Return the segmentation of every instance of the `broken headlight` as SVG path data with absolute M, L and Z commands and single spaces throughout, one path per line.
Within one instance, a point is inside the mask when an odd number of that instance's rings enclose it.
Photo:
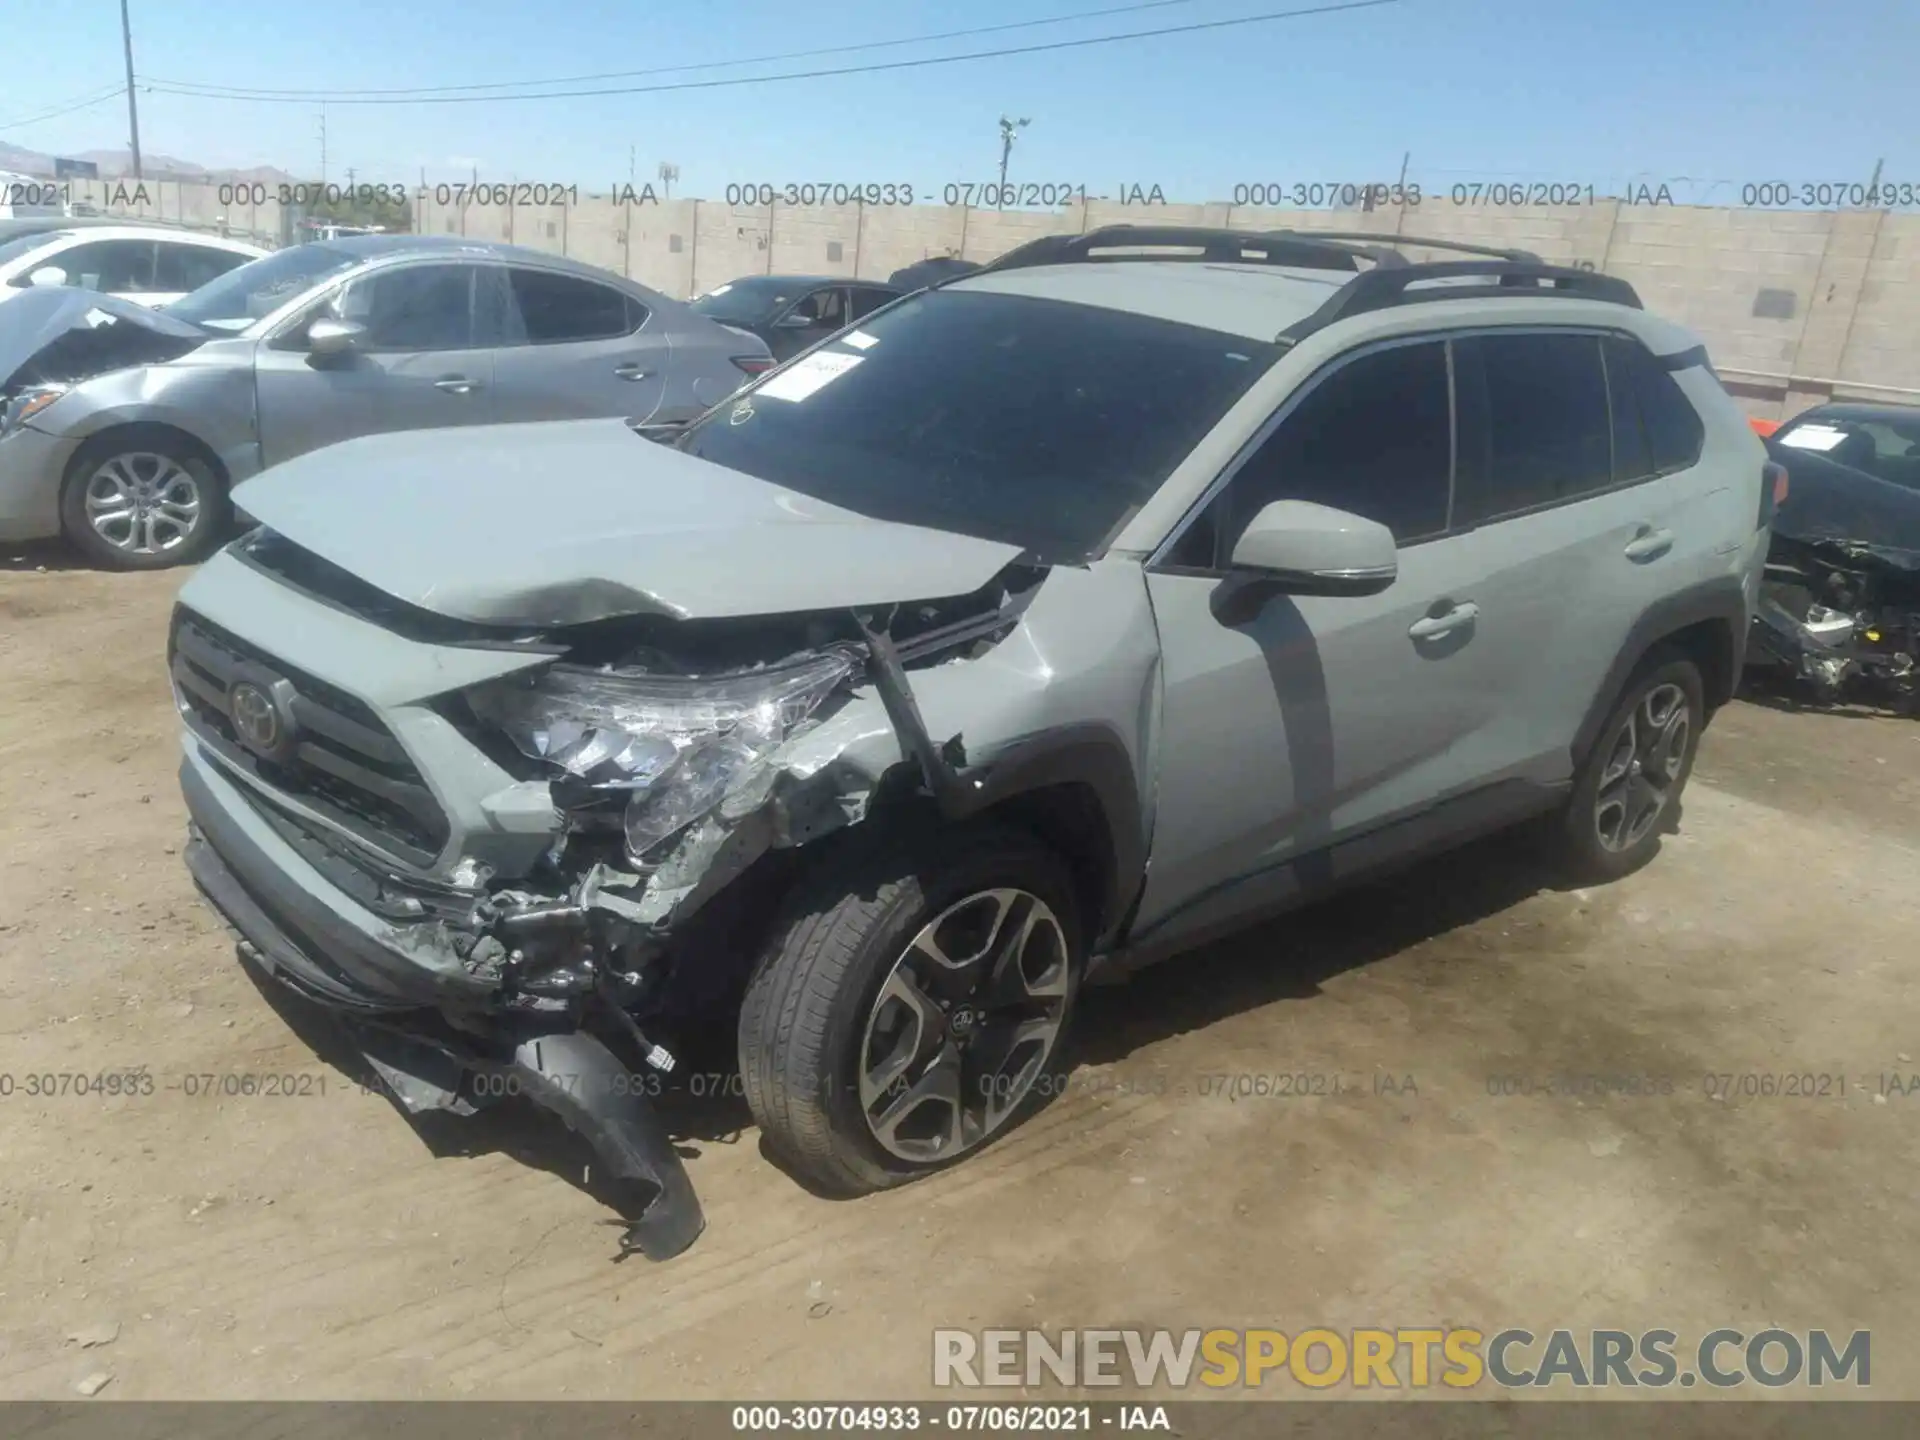
M 22 425 L 28 418 L 43 411 L 67 393 L 68 386 L 60 385 L 42 385 L 25 388 L 0 404 L 0 434 L 8 433 Z
M 627 851 L 637 864 L 706 812 L 802 725 L 850 672 L 856 662 L 850 653 L 824 650 L 753 670 L 708 677 L 686 677 L 555 666 L 530 683 L 511 679 L 476 688 L 467 695 L 478 718 L 499 728 L 522 753 L 555 767 L 554 798 L 564 809 L 622 804 Z

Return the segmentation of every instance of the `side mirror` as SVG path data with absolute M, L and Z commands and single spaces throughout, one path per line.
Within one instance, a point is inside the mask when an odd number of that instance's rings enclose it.
M 47 265 L 34 270 L 28 277 L 29 284 L 36 287 L 54 287 L 63 286 L 68 283 L 68 275 L 64 269 L 56 265 Z
M 795 311 L 787 314 L 775 322 L 774 328 L 781 330 L 806 330 L 815 328 L 823 322 L 802 312 Z
M 1395 540 L 1387 526 L 1351 513 L 1310 502 L 1289 500 L 1270 503 L 1257 514 L 1234 546 L 1230 567 L 1269 580 L 1290 593 L 1353 596 L 1379 593 L 1390 586 L 1398 575 Z
M 365 331 L 362 325 L 329 317 L 323 317 L 312 322 L 306 333 L 310 353 L 315 356 L 328 357 L 342 355 L 352 350 Z
M 1351 513 L 1306 501 L 1277 501 L 1259 511 L 1235 545 L 1230 562 L 1231 574 L 1215 589 L 1210 608 L 1223 624 L 1240 624 L 1253 618 L 1271 595 L 1365 596 L 1386 590 L 1397 577 L 1397 553 L 1392 533 L 1386 526 Z

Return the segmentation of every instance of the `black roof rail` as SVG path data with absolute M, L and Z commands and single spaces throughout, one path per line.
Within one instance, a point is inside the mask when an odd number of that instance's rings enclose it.
M 1246 231 L 1212 227 L 1112 225 L 1081 234 L 1043 236 L 1012 249 L 973 274 L 1049 265 L 1162 259 L 1235 264 L 1255 264 L 1359 272 L 1362 259 L 1380 267 L 1403 265 L 1405 259 L 1389 247 L 1348 243 L 1347 239 L 1294 231 Z M 1173 254 L 1139 254 L 1141 250 L 1180 251 Z
M 1372 243 L 1396 248 L 1405 246 L 1456 251 L 1463 253 L 1532 264 L 1545 264 L 1543 257 L 1531 251 L 1488 246 L 1449 239 L 1374 232 L 1314 232 L 1307 233 L 1329 240 Z
M 1463 299 L 1552 295 L 1600 301 L 1642 310 L 1640 298 L 1629 283 L 1615 276 L 1534 262 L 1499 260 L 1491 261 L 1453 261 L 1379 268 L 1357 275 L 1310 315 L 1282 331 L 1275 340 L 1288 346 L 1345 318 L 1401 305 Z M 1489 283 L 1421 285 L 1426 282 L 1458 279 L 1483 279 Z

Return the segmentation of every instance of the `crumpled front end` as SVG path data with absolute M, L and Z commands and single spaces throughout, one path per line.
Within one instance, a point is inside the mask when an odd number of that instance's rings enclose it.
M 857 612 L 697 625 L 656 617 L 558 632 L 512 632 L 448 620 L 366 591 L 260 535 L 217 556 L 182 591 L 169 643 L 169 667 L 186 732 L 181 777 L 193 827 L 186 859 L 201 889 L 241 937 L 242 953 L 277 980 L 336 1013 L 402 1108 L 469 1113 L 503 1094 L 521 1094 L 560 1116 L 593 1145 L 603 1175 L 618 1183 L 629 1246 L 661 1259 L 690 1245 L 703 1226 L 697 1199 L 650 1099 L 674 1067 L 673 1024 L 713 998 L 723 965 L 692 950 L 710 900 L 763 860 L 861 820 L 884 787 L 904 783 L 936 795 L 954 782 L 958 750 L 933 746 L 914 710 L 903 667 L 932 647 L 949 656 L 1007 633 L 1023 600 L 1017 584 L 961 601 L 888 609 L 885 631 Z M 839 740 L 819 744 L 828 721 L 841 736 L 891 732 L 883 761 L 858 762 Z

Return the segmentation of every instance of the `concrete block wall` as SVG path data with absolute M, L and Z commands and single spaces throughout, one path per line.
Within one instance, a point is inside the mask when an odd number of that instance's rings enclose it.
M 1130 205 L 1096 200 L 1053 212 L 932 206 L 739 206 L 687 198 L 642 204 L 583 192 L 574 205 L 437 204 L 430 192 L 415 198 L 416 230 L 514 243 L 582 259 L 681 299 L 746 274 L 792 272 L 882 278 L 915 261 L 946 254 L 983 262 L 1033 238 L 1118 224 L 1208 225 L 1245 229 L 1347 230 L 1454 240 L 1534 251 L 1549 260 L 1616 273 L 1636 285 L 1647 306 L 1700 332 L 1723 376 L 1755 415 L 1781 416 L 1836 395 L 1920 403 L 1920 214 L 1867 211 L 1812 212 L 1638 204 L 1613 199 L 1562 207 L 1457 206 L 1432 196 L 1422 206 L 1335 211 L 1304 211 L 1207 204 Z M 274 195 L 209 184 L 74 182 L 74 197 L 106 211 L 281 240 L 296 238 Z M 1415 259 L 1448 258 L 1446 253 L 1403 245 Z

